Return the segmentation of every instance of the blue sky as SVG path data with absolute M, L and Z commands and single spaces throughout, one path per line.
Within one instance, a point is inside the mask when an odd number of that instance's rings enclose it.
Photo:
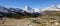
M 28 5 L 32 8 L 44 8 L 49 6 L 54 5 L 60 4 L 60 0 L 0 0 L 0 6 L 10 7 L 19 8 L 24 8 L 24 6 Z

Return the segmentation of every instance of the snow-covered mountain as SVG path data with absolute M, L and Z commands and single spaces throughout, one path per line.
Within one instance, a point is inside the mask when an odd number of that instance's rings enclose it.
M 31 12 L 32 14 L 33 10 L 33 9 L 28 6 L 25 6 L 23 10 L 27 12 Z
M 52 6 L 45 8 L 42 10 L 41 9 L 41 13 L 42 15 L 51 14 L 56 12 L 60 12 L 60 5 L 52 5 Z
M 56 6 L 58 7 L 59 8 L 60 8 L 60 4 Z
M 43 11 L 60 11 L 60 5 L 53 5 L 49 7 L 42 10 Z
M 41 11 L 41 9 L 37 8 L 36 9 L 35 7 L 34 12 L 36 12 L 40 13 Z
M 4 7 L 0 6 L 0 12 L 8 13 L 8 9 Z
M 40 13 L 40 9 L 37 8 L 33 8 L 35 9 L 28 7 L 30 6 L 25 6 L 25 8 L 23 10 L 30 13 L 36 13 L 36 12 Z
M 15 14 L 22 15 L 20 14 L 25 15 L 32 15 L 36 16 L 40 15 L 39 11 L 38 13 L 34 11 L 38 11 L 39 10 L 35 10 L 27 6 L 23 9 L 15 8 L 7 8 L 0 6 L 0 14 L 5 15 L 10 15 L 11 13 L 11 15 Z

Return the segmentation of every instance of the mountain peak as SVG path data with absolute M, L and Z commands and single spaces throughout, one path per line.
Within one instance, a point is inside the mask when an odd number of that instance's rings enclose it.
M 60 11 L 60 6 L 58 5 L 53 5 L 47 8 L 43 9 L 43 11 Z
M 56 6 L 58 7 L 59 8 L 60 8 L 60 4 Z
M 27 4 L 24 9 L 27 10 L 31 10 L 33 8 L 30 8 Z

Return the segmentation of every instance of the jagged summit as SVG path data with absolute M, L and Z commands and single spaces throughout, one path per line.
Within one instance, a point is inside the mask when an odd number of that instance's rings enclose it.
M 25 6 L 23 10 L 27 12 L 33 13 L 32 12 L 35 10 L 31 8 L 27 5 L 28 6 Z
M 9 8 L 9 9 L 5 7 L 0 6 L 0 14 L 4 15 L 8 15 L 6 16 L 11 15 L 15 15 L 13 14 L 22 15 L 30 15 L 31 17 L 31 15 L 35 16 L 39 16 L 40 14 L 41 13 L 37 13 L 33 12 L 33 9 L 27 6 L 23 9 L 27 9 L 25 10 L 17 8 Z
M 25 6 L 23 10 L 27 11 L 25 12 L 36 13 L 36 12 L 40 13 L 40 9 L 38 8 L 31 8 L 31 7 L 27 5 L 28 6 Z
M 27 5 L 26 7 L 25 5 L 25 10 L 31 10 L 31 8 Z
M 31 10 L 33 8 L 30 8 L 27 4 L 24 8 L 24 10 Z

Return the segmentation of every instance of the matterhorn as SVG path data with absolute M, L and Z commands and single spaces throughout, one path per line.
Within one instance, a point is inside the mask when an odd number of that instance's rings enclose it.
M 38 12 L 39 14 L 41 10 L 38 8 L 32 8 L 27 5 L 28 6 L 25 6 L 23 10 L 27 12 L 34 13 Z

